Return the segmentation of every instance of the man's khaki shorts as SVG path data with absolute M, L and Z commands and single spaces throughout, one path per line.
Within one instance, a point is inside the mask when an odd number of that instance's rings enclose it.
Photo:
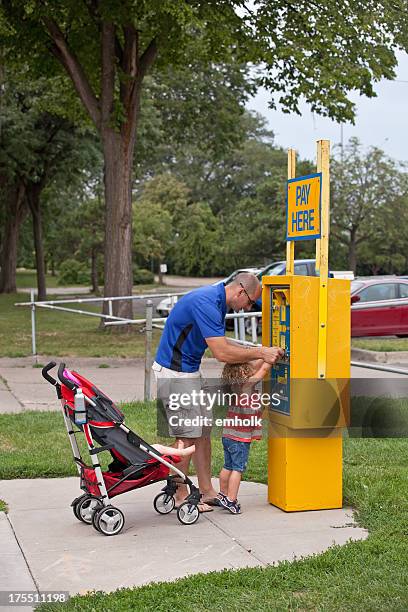
M 203 382 L 201 371 L 190 373 L 180 372 L 169 369 L 154 362 L 152 367 L 157 385 L 158 408 L 164 411 L 167 422 L 169 436 L 179 438 L 199 438 L 210 433 L 212 422 L 212 411 L 208 410 L 201 394 Z

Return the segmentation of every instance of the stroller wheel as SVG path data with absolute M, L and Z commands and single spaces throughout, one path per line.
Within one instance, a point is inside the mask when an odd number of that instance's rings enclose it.
M 153 504 L 155 510 L 160 514 L 164 515 L 170 513 L 174 509 L 175 505 L 175 501 L 174 497 L 163 492 L 157 495 L 154 499 Z
M 75 516 L 78 520 L 82 521 L 78 514 L 78 504 L 86 498 L 88 497 L 88 494 L 84 494 L 80 496 L 76 498 L 75 498 L 71 504 L 72 509 Z
M 117 535 L 123 528 L 125 520 L 122 511 L 115 507 L 111 506 L 105 506 L 96 511 L 93 522 L 93 527 L 103 534 L 109 536 Z
M 103 508 L 99 508 L 93 513 L 92 518 L 92 524 L 95 530 L 98 531 L 99 531 L 98 522 L 95 520 L 97 517 L 99 510 Z
M 74 512 L 78 519 L 87 524 L 92 524 L 92 519 L 94 512 L 102 507 L 102 503 L 99 499 L 89 495 L 85 495 L 84 498 L 77 502 Z
M 197 505 L 191 503 L 187 501 L 187 502 L 182 503 L 179 507 L 177 511 L 177 518 L 182 524 L 189 525 L 196 523 L 199 517 L 199 510 Z

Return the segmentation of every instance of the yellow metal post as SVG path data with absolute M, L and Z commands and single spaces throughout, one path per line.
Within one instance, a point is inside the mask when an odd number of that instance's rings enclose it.
M 287 241 L 286 246 L 286 275 L 294 275 L 294 257 L 295 245 L 294 241 Z M 295 178 L 296 174 L 296 151 L 293 149 L 288 149 L 288 179 Z
M 320 239 L 316 239 L 316 246 L 315 265 L 316 271 L 320 271 Z M 317 171 L 318 173 L 322 171 L 321 148 L 322 147 L 317 146 Z
M 318 152 L 317 157 L 320 164 L 318 171 L 322 173 L 321 196 L 321 235 L 319 251 L 320 286 L 319 293 L 319 326 L 318 349 L 318 374 L 319 378 L 326 378 L 327 346 L 327 325 L 328 277 L 328 257 L 329 235 L 329 211 L 330 189 L 329 166 L 329 152 L 330 142 L 327 140 L 320 140 L 316 143 Z

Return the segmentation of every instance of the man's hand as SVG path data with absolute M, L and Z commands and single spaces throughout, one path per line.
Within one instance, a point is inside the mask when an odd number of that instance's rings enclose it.
M 230 342 L 224 337 L 214 337 L 206 338 L 207 344 L 215 358 L 221 362 L 230 363 L 245 363 L 256 359 L 260 359 L 272 365 L 280 357 L 284 355 L 284 350 L 276 347 L 242 346 Z
M 274 364 L 278 359 L 284 355 L 284 351 L 282 348 L 274 347 L 263 347 L 262 352 L 262 359 L 269 364 Z

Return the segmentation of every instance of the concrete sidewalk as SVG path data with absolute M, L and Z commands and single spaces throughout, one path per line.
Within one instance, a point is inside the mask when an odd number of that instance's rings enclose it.
M 0 529 L 2 548 L 0 559 L 0 590 L 21 589 L 68 591 L 72 594 L 85 592 L 93 589 L 108 591 L 155 581 L 168 581 L 199 572 L 269 565 L 322 552 L 333 545 L 367 538 L 367 532 L 355 526 L 351 510 L 345 509 L 296 513 L 286 513 L 266 503 L 266 485 L 243 482 L 240 496 L 244 514 L 234 516 L 220 508 L 202 515 L 196 525 L 186 526 L 180 524 L 174 512 L 165 516 L 157 515 L 151 503 L 161 487 L 160 483 L 116 497 L 112 502 L 124 511 L 126 521 L 124 531 L 117 536 L 107 537 L 96 532 L 93 527 L 79 522 L 73 515 L 70 503 L 80 492 L 78 478 L 0 481 L 0 496 L 9 505 L 9 515 L 0 513 Z

